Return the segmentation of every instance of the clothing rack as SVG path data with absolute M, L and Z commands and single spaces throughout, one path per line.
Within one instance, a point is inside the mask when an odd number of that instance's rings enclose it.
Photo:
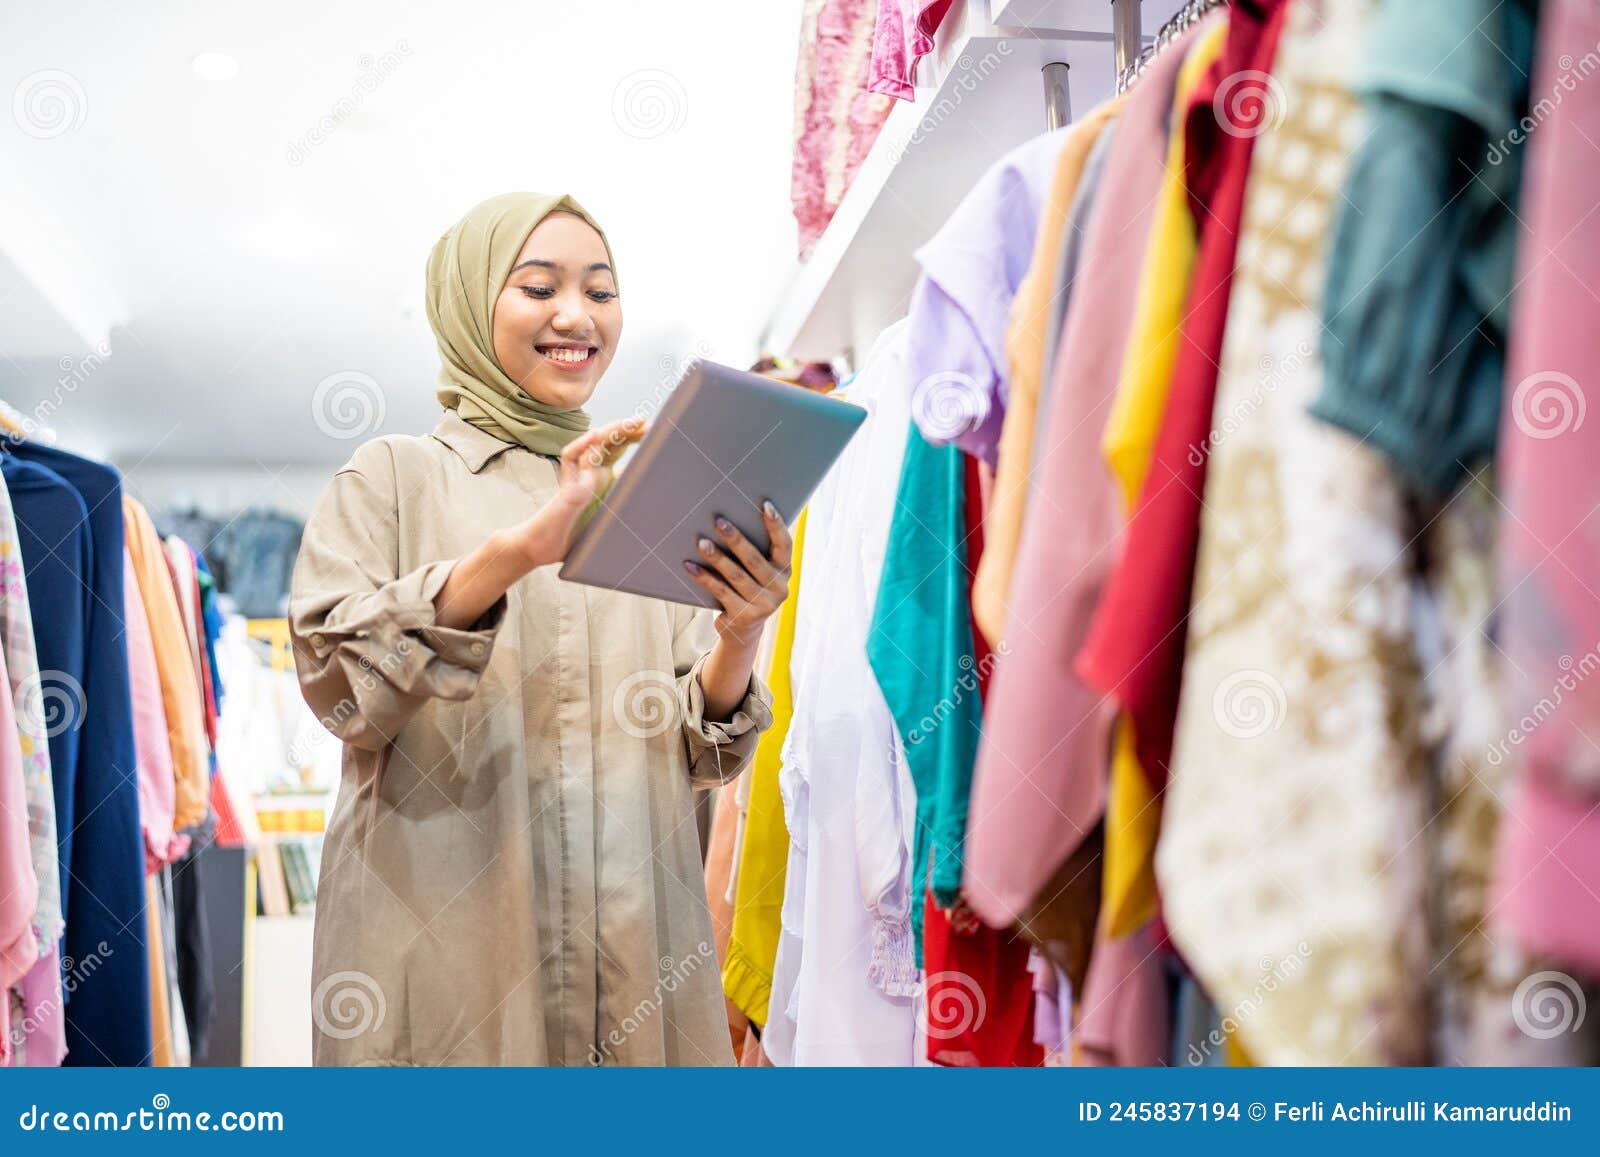
M 1112 35 L 1114 55 L 1114 69 L 1118 77 L 1117 91 L 1123 91 L 1121 77 L 1141 55 L 1141 0 L 1110 0 L 1112 11 Z M 1061 127 L 1071 122 L 1070 95 L 1068 85 L 1069 66 L 1063 62 L 1053 62 L 1045 65 L 1042 71 L 1043 77 L 1047 132 Z
M 1225 4 L 1228 0 L 1190 0 L 1158 30 L 1151 45 L 1130 58 L 1127 49 L 1129 45 L 1138 42 L 1138 0 L 1113 0 L 1115 48 L 1118 73 L 1116 87 L 1118 94 L 1127 91 L 1155 55 L 1210 13 Z M 1133 8 L 1131 38 L 1124 35 L 1121 17 L 1121 8 Z
M 1144 46 L 1141 26 L 1142 0 L 1110 0 L 1112 11 L 1112 37 L 1117 93 L 1125 92 L 1142 72 L 1152 58 L 1206 15 L 1224 4 L 1227 0 L 1190 0 L 1158 30 L 1149 46 Z M 1068 88 L 1068 65 L 1057 62 L 1044 65 L 1043 77 L 1047 131 L 1071 122 L 1070 98 Z

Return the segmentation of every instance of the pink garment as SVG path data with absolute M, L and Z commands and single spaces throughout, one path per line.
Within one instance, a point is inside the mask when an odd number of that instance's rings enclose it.
M 125 621 L 137 765 L 137 780 L 140 818 L 144 836 L 146 872 L 151 873 L 182 855 L 189 845 L 189 837 L 175 834 L 176 784 L 165 711 L 151 630 L 131 559 L 125 548 Z
M 952 0 L 881 0 L 877 15 L 867 87 L 869 91 L 904 100 L 914 100 L 915 69 L 919 60 L 934 47 L 933 34 L 952 6 Z
M 1123 939 L 1099 938 L 1095 947 L 1073 1031 L 1077 1063 L 1086 1066 L 1155 1066 L 1167 1064 L 1170 1045 L 1169 1006 L 1156 921 Z
M 893 105 L 889 97 L 866 91 L 879 0 L 807 0 L 803 10 L 800 48 L 796 74 L 795 144 L 791 178 L 791 198 L 799 229 L 799 254 L 805 259 L 826 227 Z
M 33 925 L 38 899 L 38 882 L 32 859 L 22 754 L 14 707 L 9 694 L 0 695 L 0 1010 L 4 1011 L 0 1029 L 0 1064 L 10 1064 L 11 1048 L 9 989 L 25 976 L 38 958 L 39 944 Z M 3 654 L 0 654 L 0 686 L 10 687 Z
M 64 999 L 59 946 L 53 945 L 48 952 L 40 957 L 21 983 L 25 1039 L 25 1066 L 30 1067 L 59 1067 L 66 1056 Z
M 1087 633 L 1124 524 L 1119 499 L 1099 448 L 1118 380 L 1167 148 L 1167 120 L 1178 69 L 1187 53 L 1187 38 L 1161 53 L 1128 99 L 1108 159 L 1054 366 L 1048 421 L 1036 458 L 1033 492 L 1021 537 L 1011 598 L 1012 616 L 987 709 L 969 814 L 964 895 L 983 919 L 999 928 L 1013 923 L 1104 814 L 1114 704 L 1083 685 L 1072 666 Z
M 1600 602 L 1594 594 L 1600 563 L 1600 413 L 1584 414 L 1599 403 L 1600 327 L 1595 324 L 1594 288 L 1600 279 L 1600 88 L 1574 76 L 1570 65 L 1600 44 L 1600 9 L 1590 0 L 1545 0 L 1532 92 L 1555 97 L 1529 140 L 1521 210 L 1531 235 L 1521 250 L 1500 440 L 1499 481 L 1509 516 L 1501 520 L 1502 579 L 1507 601 L 1502 623 L 1510 730 L 1490 762 L 1511 761 L 1520 771 L 1519 790 L 1503 828 L 1496 911 L 1526 947 L 1592 979 L 1600 978 L 1600 719 Z

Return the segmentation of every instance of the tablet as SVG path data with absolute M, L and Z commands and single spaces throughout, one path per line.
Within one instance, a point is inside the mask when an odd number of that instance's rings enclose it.
M 764 554 L 771 548 L 759 504 L 769 499 L 790 524 L 867 415 L 862 407 L 801 387 L 697 359 L 677 385 L 571 547 L 559 574 L 562 579 L 698 606 L 717 607 L 716 599 L 684 572 L 684 560 L 700 561 L 696 540 L 708 536 L 715 542 L 714 517 L 725 516 Z

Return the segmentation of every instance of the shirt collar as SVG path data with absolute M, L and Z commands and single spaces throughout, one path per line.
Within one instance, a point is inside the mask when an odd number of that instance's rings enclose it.
M 479 473 L 490 460 L 502 452 L 516 448 L 515 444 L 504 441 L 490 433 L 465 421 L 454 410 L 446 412 L 431 435 L 447 446 L 459 456 L 473 474 Z

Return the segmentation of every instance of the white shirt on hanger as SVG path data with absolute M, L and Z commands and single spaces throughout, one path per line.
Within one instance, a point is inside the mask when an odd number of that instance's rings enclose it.
M 914 801 L 890 714 L 867 661 L 866 646 L 911 417 L 902 320 L 883 332 L 844 396 L 869 410 L 869 417 L 809 502 L 806 546 L 791 668 L 794 704 L 779 778 L 791 839 L 782 925 L 764 1048 L 778 1065 L 911 1065 L 916 1055 L 916 997 L 920 987 L 910 936 L 910 854 Z

